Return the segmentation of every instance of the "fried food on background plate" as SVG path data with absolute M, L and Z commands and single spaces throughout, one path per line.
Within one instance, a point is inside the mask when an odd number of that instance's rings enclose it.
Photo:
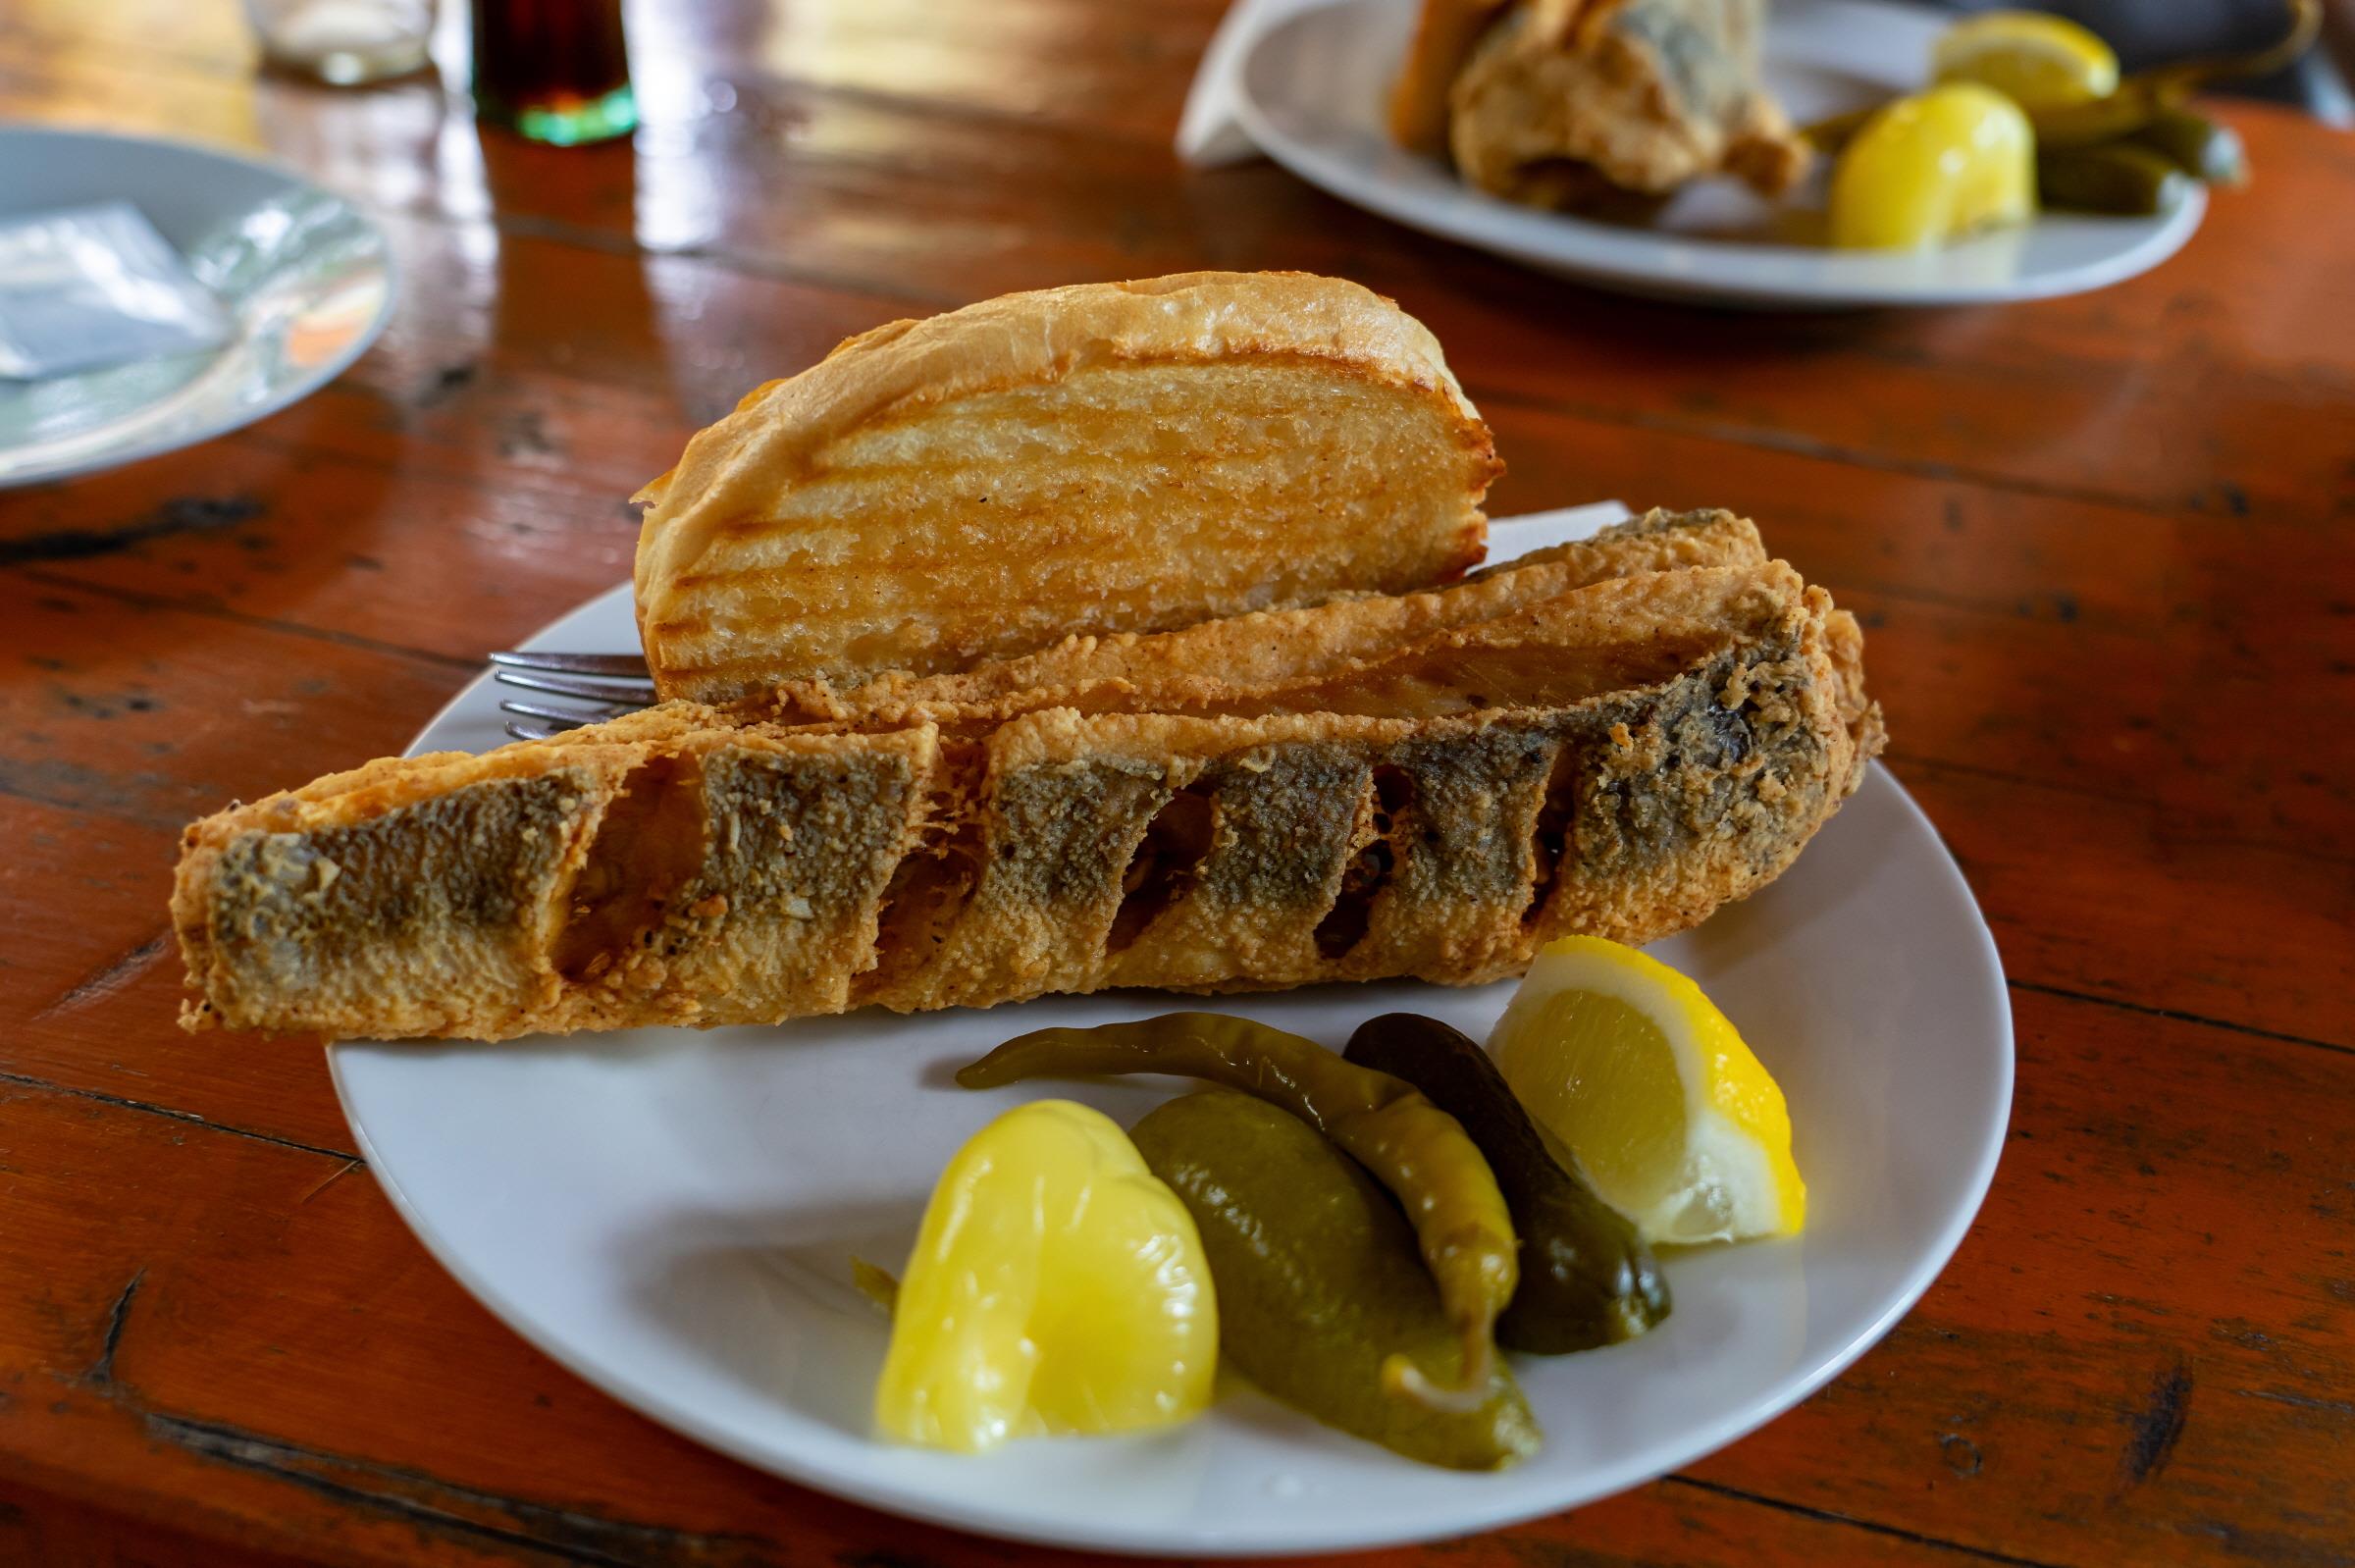
M 1422 0 L 1405 60 L 1393 87 L 1387 115 L 1392 139 L 1413 150 L 1439 156 L 1447 154 L 1449 99 L 1455 79 L 1481 38 L 1515 0 Z
M 1445 144 L 1464 180 L 1510 200 L 1568 211 L 1657 201 L 1699 177 L 1731 173 L 1769 196 L 1790 188 L 1806 170 L 1808 150 L 1761 81 L 1759 58 L 1764 0 L 1520 0 L 1474 27 L 1463 0 L 1427 0 L 1427 18 L 1443 14 L 1473 39 L 1446 74 Z M 1410 54 L 1395 101 L 1428 99 L 1439 56 L 1419 46 Z
M 1345 592 L 1400 592 L 1447 580 L 1481 557 L 1486 530 L 1479 502 L 1499 469 L 1489 434 L 1425 328 L 1386 299 L 1345 281 L 1289 273 L 1199 273 L 1015 294 L 854 337 L 803 374 L 757 389 L 731 415 L 692 439 L 677 469 L 649 485 L 635 581 L 642 642 L 661 694 L 716 703 L 748 696 L 792 677 L 956 670 L 1079 632 L 1152 630 Z
M 685 703 L 486 755 L 389 759 L 205 819 L 187 831 L 172 908 L 193 989 L 186 1024 L 378 1036 L 487 1038 L 640 1025 L 763 1022 L 870 1005 L 906 1012 L 1129 985 L 1225 992 L 1396 975 L 1469 984 L 1518 972 L 1544 941 L 1574 930 L 1640 942 L 1688 926 L 1779 874 L 1854 787 L 1880 741 L 1879 714 L 1863 694 L 1857 624 L 1725 514 L 1662 515 L 1414 601 L 1361 600 L 1150 637 L 1066 645 L 1015 676 L 988 666 L 957 679 L 827 695 L 833 717 L 796 725 Z M 1235 655 L 1274 629 L 1268 653 Z

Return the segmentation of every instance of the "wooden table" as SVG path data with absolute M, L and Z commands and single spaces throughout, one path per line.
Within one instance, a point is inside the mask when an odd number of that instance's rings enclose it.
M 754 382 L 801 368 L 849 332 L 1006 289 L 1213 266 L 1337 272 L 1394 295 L 1438 332 L 1512 466 L 1492 499 L 1499 513 L 1595 498 L 1736 507 L 1865 619 L 1897 772 L 1945 832 L 1994 924 L 2014 990 L 2020 1067 L 2010 1147 L 1979 1225 L 1922 1304 L 1846 1377 L 1759 1435 L 1619 1499 L 1447 1549 L 1477 1564 L 2344 1563 L 2355 1559 L 2355 140 L 2282 114 L 2234 109 L 2260 173 L 2158 274 L 2091 297 L 2015 308 L 1884 316 L 1733 317 L 1600 297 L 1385 226 L 1263 167 L 1188 175 L 1168 150 L 1181 92 L 1220 0 L 651 0 L 633 18 L 647 127 L 635 144 L 554 152 L 485 135 L 426 85 L 344 95 L 257 80 L 230 0 L 13 0 L 0 15 L 0 113 L 267 149 L 371 207 L 394 238 L 406 293 L 384 342 L 330 390 L 243 433 L 103 477 L 0 498 L 0 1562 L 835 1565 L 885 1568 L 1040 1557 L 836 1502 L 710 1454 L 608 1401 L 522 1344 L 429 1261 L 362 1169 L 313 1045 L 182 1035 L 163 898 L 179 826 L 199 813 L 399 748 L 493 649 L 626 575 L 636 521 L 622 499 Z

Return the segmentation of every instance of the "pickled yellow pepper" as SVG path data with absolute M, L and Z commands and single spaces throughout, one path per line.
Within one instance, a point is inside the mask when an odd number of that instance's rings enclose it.
M 1518 1283 L 1517 1242 L 1506 1206 L 1488 1162 L 1457 1122 L 1411 1086 L 1388 1074 L 1356 1066 L 1310 1040 L 1238 1017 L 1193 1012 L 1086 1029 L 1050 1027 L 1010 1040 L 956 1075 L 966 1088 L 987 1088 L 1041 1075 L 1163 1073 L 1207 1079 L 1250 1094 L 1300 1117 L 1364 1166 L 1403 1205 L 1449 1322 L 1464 1342 L 1463 1375 L 1459 1388 L 1439 1389 L 1402 1355 L 1384 1366 L 1385 1385 L 1446 1408 L 1485 1395 L 1495 1354 L 1493 1332 Z
M 2024 113 L 2008 97 L 1976 83 L 1953 81 L 1881 108 L 1845 149 L 1835 170 L 1830 192 L 1829 223 L 1832 244 L 1841 248 L 1906 249 L 1941 243 L 1985 228 L 2023 223 L 2035 215 L 2035 140 Z
M 1101 1113 L 1071 1102 L 1049 1100 L 1017 1107 L 975 1133 L 949 1163 L 936 1187 L 893 1306 L 893 1329 L 875 1402 L 877 1426 L 895 1440 L 972 1453 L 1026 1434 L 1131 1432 L 1183 1420 L 1208 1407 L 1218 1354 L 1218 1307 L 1200 1239 L 1187 1209 L 1148 1169 L 1125 1132 Z M 864 1283 L 880 1284 L 880 1271 L 868 1270 Z

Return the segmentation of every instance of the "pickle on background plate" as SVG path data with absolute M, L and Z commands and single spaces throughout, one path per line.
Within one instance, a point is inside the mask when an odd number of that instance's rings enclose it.
M 1129 1135 L 1149 1167 L 1193 1215 L 1219 1299 L 1223 1353 L 1265 1391 L 1328 1425 L 1426 1463 L 1462 1470 L 1495 1470 L 1535 1451 L 1541 1438 L 1537 1423 L 1505 1364 L 1494 1359 L 1472 1403 L 1435 1407 L 1385 1388 L 1382 1369 L 1401 1355 L 1437 1385 L 1454 1386 L 1463 1380 L 1466 1348 L 1420 1255 L 1414 1234 L 1390 1198 L 1353 1160 L 1298 1118 L 1245 1094 L 1212 1089 L 1169 1102 L 1139 1121 Z
M 2005 94 L 1973 82 L 1954 80 L 1897 100 L 1877 111 L 1844 147 L 1831 175 L 1827 214 L 1831 243 L 1845 249 L 1909 250 L 1945 244 L 1988 229 L 2024 224 L 2035 216 L 2034 135 L 2025 113 Z
M 2191 176 L 2209 184 L 2237 185 L 2247 183 L 2248 175 L 2245 150 L 2236 131 L 2189 110 L 2174 109 L 2162 112 L 2132 136 L 2131 141 L 2164 155 Z
M 2292 64 L 2312 45 L 2322 28 L 2324 0 L 2288 0 L 2286 32 L 2272 45 L 2251 51 L 2179 60 L 2125 76 L 2114 91 L 2089 101 L 2056 106 L 2033 115 L 2038 146 L 2049 149 L 2094 146 L 2142 132 L 2171 112 L 2180 111 L 2196 91 L 2223 80 L 2263 77 Z
M 2132 142 L 2122 141 L 2094 146 L 2048 149 L 2037 154 L 2036 167 L 2039 198 L 2046 207 L 2117 216 L 2151 216 L 2171 209 L 2186 198 L 2194 182 L 2174 161 L 2155 150 Z
M 1572 1156 L 1531 1118 L 1483 1047 L 1450 1026 L 1420 1015 L 1396 1013 L 1371 1019 L 1352 1034 L 1344 1058 L 1408 1082 L 1459 1123 L 1487 1159 L 1507 1206 L 1520 1246 L 1519 1285 L 1496 1327 L 1498 1342 L 1507 1348 L 1543 1354 L 1565 1353 L 1627 1340 L 1657 1325 L 1670 1311 L 1669 1289 L 1656 1260 L 1629 1221 L 1611 1208 L 1575 1173 Z

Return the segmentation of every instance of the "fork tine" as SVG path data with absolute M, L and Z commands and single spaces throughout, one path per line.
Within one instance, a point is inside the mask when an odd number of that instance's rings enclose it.
M 637 654 L 517 651 L 500 651 L 488 654 L 496 680 L 504 686 L 554 698 L 577 699 L 596 706 L 588 712 L 549 703 L 501 700 L 500 710 L 512 716 L 503 725 L 507 734 L 518 741 L 541 741 L 616 715 L 652 706 L 658 700 L 645 660 Z
M 501 701 L 500 709 L 504 712 L 526 718 L 543 720 L 560 729 L 578 728 L 598 721 L 601 715 L 584 713 L 560 707 L 544 706 L 514 701 Z
M 559 696 L 581 698 L 617 707 L 631 708 L 652 706 L 656 698 L 650 682 L 616 680 L 600 682 L 589 678 L 569 679 L 545 675 L 507 667 L 495 669 L 495 679 L 502 685 Z
M 503 667 L 565 674 L 596 675 L 648 679 L 650 672 L 643 656 L 633 653 L 586 653 L 551 652 L 507 651 L 491 653 L 488 656 L 492 663 Z

